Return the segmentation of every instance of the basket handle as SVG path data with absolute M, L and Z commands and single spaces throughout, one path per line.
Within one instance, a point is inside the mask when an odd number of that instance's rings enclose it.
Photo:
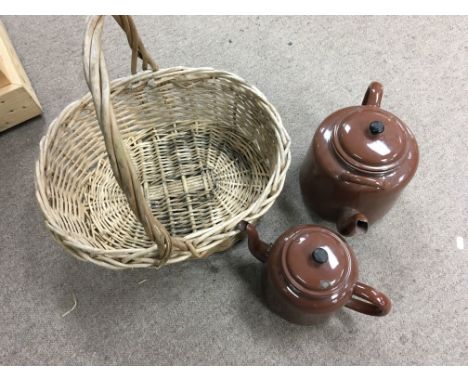
M 156 259 L 157 265 L 163 265 L 171 255 L 173 245 L 182 250 L 187 250 L 196 256 L 196 252 L 192 244 L 181 238 L 171 238 L 170 234 L 152 213 L 145 197 L 144 193 L 128 151 L 123 141 L 117 122 L 110 95 L 110 83 L 103 53 L 101 40 L 105 16 L 91 16 L 88 21 L 84 42 L 83 60 L 85 77 L 95 105 L 96 114 L 105 143 L 106 149 L 115 178 L 126 196 L 129 204 L 136 216 L 143 226 L 148 237 L 157 244 L 159 253 Z M 114 16 L 114 18 L 126 33 L 128 42 L 132 50 L 131 67 L 132 74 L 136 73 L 137 62 L 140 57 L 143 62 L 143 69 L 147 69 L 148 63 L 154 71 L 158 69 L 158 67 L 146 50 L 139 36 L 131 16 Z

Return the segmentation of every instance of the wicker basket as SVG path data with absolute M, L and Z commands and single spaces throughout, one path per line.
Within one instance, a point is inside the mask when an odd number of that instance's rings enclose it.
M 131 76 L 109 82 L 101 45 L 104 16 L 89 18 L 84 45 L 85 76 L 91 93 L 69 105 L 50 126 L 40 145 L 40 155 L 36 168 L 36 192 L 47 226 L 55 238 L 78 258 L 112 269 L 156 267 L 192 258 L 198 258 L 227 249 L 239 238 L 238 221 L 245 220 L 254 222 L 269 209 L 281 191 L 290 162 L 290 140 L 275 109 L 258 90 L 233 74 L 208 68 L 187 68 L 181 67 L 159 70 L 143 46 L 131 18 L 127 16 L 114 17 L 125 32 L 132 51 Z M 143 62 L 143 72 L 135 74 L 139 57 Z

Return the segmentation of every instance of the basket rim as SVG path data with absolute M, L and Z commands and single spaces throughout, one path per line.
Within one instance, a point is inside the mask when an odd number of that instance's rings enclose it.
M 276 109 L 256 86 L 248 84 L 244 79 L 233 73 L 208 67 L 194 67 L 176 66 L 155 71 L 147 70 L 131 75 L 118 78 L 111 81 L 111 93 L 115 88 L 137 80 L 144 80 L 154 78 L 161 79 L 172 74 L 188 75 L 203 72 L 219 78 L 224 78 L 235 82 L 254 94 L 262 103 L 275 125 L 274 131 L 277 139 L 276 150 L 278 157 L 271 176 L 263 191 L 249 206 L 244 212 L 203 230 L 195 231 L 183 237 L 184 239 L 200 241 L 217 234 L 223 234 L 223 238 L 218 240 L 214 239 L 208 247 L 216 246 L 228 236 L 234 236 L 240 233 L 236 226 L 240 220 L 248 220 L 255 222 L 269 210 L 283 188 L 286 174 L 291 162 L 291 155 L 290 150 L 291 142 L 290 137 L 283 125 L 280 115 Z M 36 164 L 35 178 L 36 196 L 47 226 L 57 240 L 63 244 L 68 250 L 72 249 L 84 250 L 89 253 L 102 255 L 123 252 L 141 255 L 156 250 L 158 245 L 154 244 L 148 247 L 134 248 L 108 249 L 85 245 L 83 242 L 77 241 L 77 237 L 66 232 L 56 223 L 58 219 L 54 215 L 54 210 L 50 204 L 47 195 L 46 175 L 45 174 L 48 161 L 49 146 L 54 141 L 62 123 L 72 114 L 76 112 L 83 106 L 92 102 L 91 93 L 87 92 L 84 96 L 68 104 L 50 124 L 40 142 L 40 152 Z M 188 259 L 192 255 L 188 253 L 183 256 L 169 259 L 167 263 L 174 263 Z M 265 206 L 258 212 L 257 204 L 267 202 Z M 88 260 L 102 265 L 101 261 L 90 258 Z M 74 256 L 83 259 L 71 251 Z M 274 182 L 276 187 L 272 188 Z

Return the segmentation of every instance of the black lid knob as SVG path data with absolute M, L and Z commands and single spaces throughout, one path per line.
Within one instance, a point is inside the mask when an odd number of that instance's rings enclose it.
M 374 121 L 370 123 L 369 128 L 371 134 L 375 135 L 383 133 L 385 128 L 384 123 L 380 121 Z
M 328 260 L 328 254 L 326 250 L 322 248 L 318 248 L 313 251 L 312 256 L 313 259 L 316 263 L 321 264 L 326 263 Z

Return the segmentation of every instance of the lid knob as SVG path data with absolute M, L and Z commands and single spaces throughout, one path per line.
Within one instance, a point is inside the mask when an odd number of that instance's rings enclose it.
M 312 254 L 312 257 L 315 262 L 319 264 L 323 264 L 327 262 L 328 260 L 328 254 L 326 250 L 322 248 L 318 248 L 314 250 Z
M 383 133 L 385 129 L 384 123 L 380 121 L 374 121 L 370 123 L 369 128 L 370 131 L 372 135 L 377 135 Z

